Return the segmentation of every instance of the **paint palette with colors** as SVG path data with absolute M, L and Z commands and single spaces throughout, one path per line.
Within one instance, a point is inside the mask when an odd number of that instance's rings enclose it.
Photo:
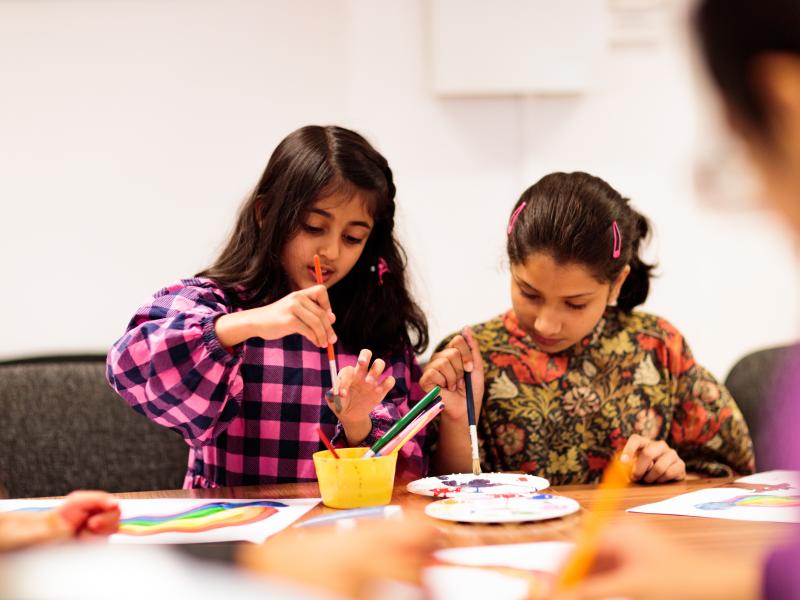
M 462 473 L 424 478 L 412 482 L 407 485 L 407 490 L 412 493 L 440 498 L 451 498 L 465 495 L 474 496 L 478 495 L 488 497 L 510 497 L 514 496 L 527 497 L 549 487 L 549 481 L 543 478 L 525 474 L 503 473 L 485 473 L 477 476 L 471 473 Z
M 432 517 L 445 520 L 472 523 L 503 523 L 537 521 L 562 517 L 577 512 L 580 508 L 579 502 L 567 497 L 548 494 L 535 494 L 530 496 L 492 497 L 461 496 L 445 499 L 430 503 L 425 509 L 425 513 Z

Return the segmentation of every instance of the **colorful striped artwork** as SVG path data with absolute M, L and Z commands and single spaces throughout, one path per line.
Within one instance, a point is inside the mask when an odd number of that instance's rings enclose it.
M 232 502 L 222 501 L 205 503 L 173 514 L 161 515 L 140 515 L 122 518 L 118 533 L 136 536 L 144 536 L 165 533 L 198 533 L 230 526 L 244 525 L 264 520 L 277 513 L 278 509 L 287 505 L 277 501 L 260 500 L 245 502 Z
M 723 501 L 707 502 L 695 505 L 696 508 L 703 510 L 725 510 L 737 507 L 783 508 L 789 508 L 800 507 L 800 496 L 788 495 L 790 496 L 776 495 L 752 494 L 746 494 L 732 497 Z
M 320 502 L 318 498 L 244 499 L 218 498 L 119 498 L 119 504 L 121 515 L 119 531 L 109 536 L 108 541 L 113 544 L 181 544 L 248 541 L 258 543 L 290 526 Z M 59 501 L 50 499 L 14 499 L 0 501 L 0 511 L 38 511 L 54 509 Z
M 730 482 L 726 482 L 679 495 L 660 501 L 627 509 L 631 512 L 650 514 L 663 514 L 731 520 L 788 523 L 800 523 L 800 472 L 781 470 L 775 470 L 752 475 Z

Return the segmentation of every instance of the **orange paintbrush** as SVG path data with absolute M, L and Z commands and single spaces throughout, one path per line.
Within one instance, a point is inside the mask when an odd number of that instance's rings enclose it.
M 562 590 L 577 585 L 588 573 L 597 553 L 600 536 L 609 517 L 618 508 L 625 488 L 630 481 L 631 465 L 621 462 L 619 453 L 612 458 L 605 471 L 596 496 L 576 544 L 576 548 L 562 570 L 558 579 L 557 588 Z
M 332 344 L 328 343 L 327 348 L 328 358 L 332 384 L 332 399 L 336 408 L 337 412 L 341 411 L 341 401 L 338 394 L 337 368 L 334 351 Z M 319 257 L 316 253 L 314 256 L 314 264 L 316 280 L 318 284 L 324 284 Z

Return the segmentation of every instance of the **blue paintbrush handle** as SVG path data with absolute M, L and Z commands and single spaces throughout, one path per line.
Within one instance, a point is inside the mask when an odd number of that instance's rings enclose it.
M 296 528 L 327 524 L 344 519 L 367 518 L 379 518 L 392 517 L 402 513 L 402 508 L 397 505 L 389 505 L 385 506 L 371 507 L 340 511 L 307 520 L 295 525 Z
M 472 385 L 471 372 L 465 372 L 464 377 L 466 392 L 468 423 L 471 426 L 476 425 L 473 389 Z

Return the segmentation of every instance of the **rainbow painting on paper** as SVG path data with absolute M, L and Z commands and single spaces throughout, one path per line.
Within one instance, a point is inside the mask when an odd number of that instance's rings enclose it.
M 161 515 L 140 515 L 123 518 L 120 524 L 119 533 L 127 535 L 143 536 L 161 533 L 196 532 L 203 532 L 226 527 L 244 525 L 266 519 L 278 513 L 278 509 L 287 507 L 286 503 L 264 500 L 242 502 L 217 501 L 201 504 L 173 514 Z
M 707 502 L 696 505 L 696 508 L 703 510 L 726 510 L 738 507 L 786 508 L 800 507 L 800 496 L 787 496 L 760 494 L 746 494 L 730 498 L 723 501 L 713 502 Z
M 119 532 L 109 537 L 109 542 L 116 544 L 174 544 L 247 541 L 259 544 L 269 537 L 288 527 L 319 503 L 319 498 L 289 499 L 225 499 L 149 498 L 145 499 L 120 499 L 121 520 Z M 58 501 L 50 500 L 21 499 L 17 500 L 0 500 L 0 511 L 28 511 L 49 509 L 57 505 Z
M 745 477 L 724 485 L 716 485 L 657 502 L 629 509 L 630 512 L 738 520 L 793 523 L 800 523 L 800 474 L 792 471 L 771 471 Z

